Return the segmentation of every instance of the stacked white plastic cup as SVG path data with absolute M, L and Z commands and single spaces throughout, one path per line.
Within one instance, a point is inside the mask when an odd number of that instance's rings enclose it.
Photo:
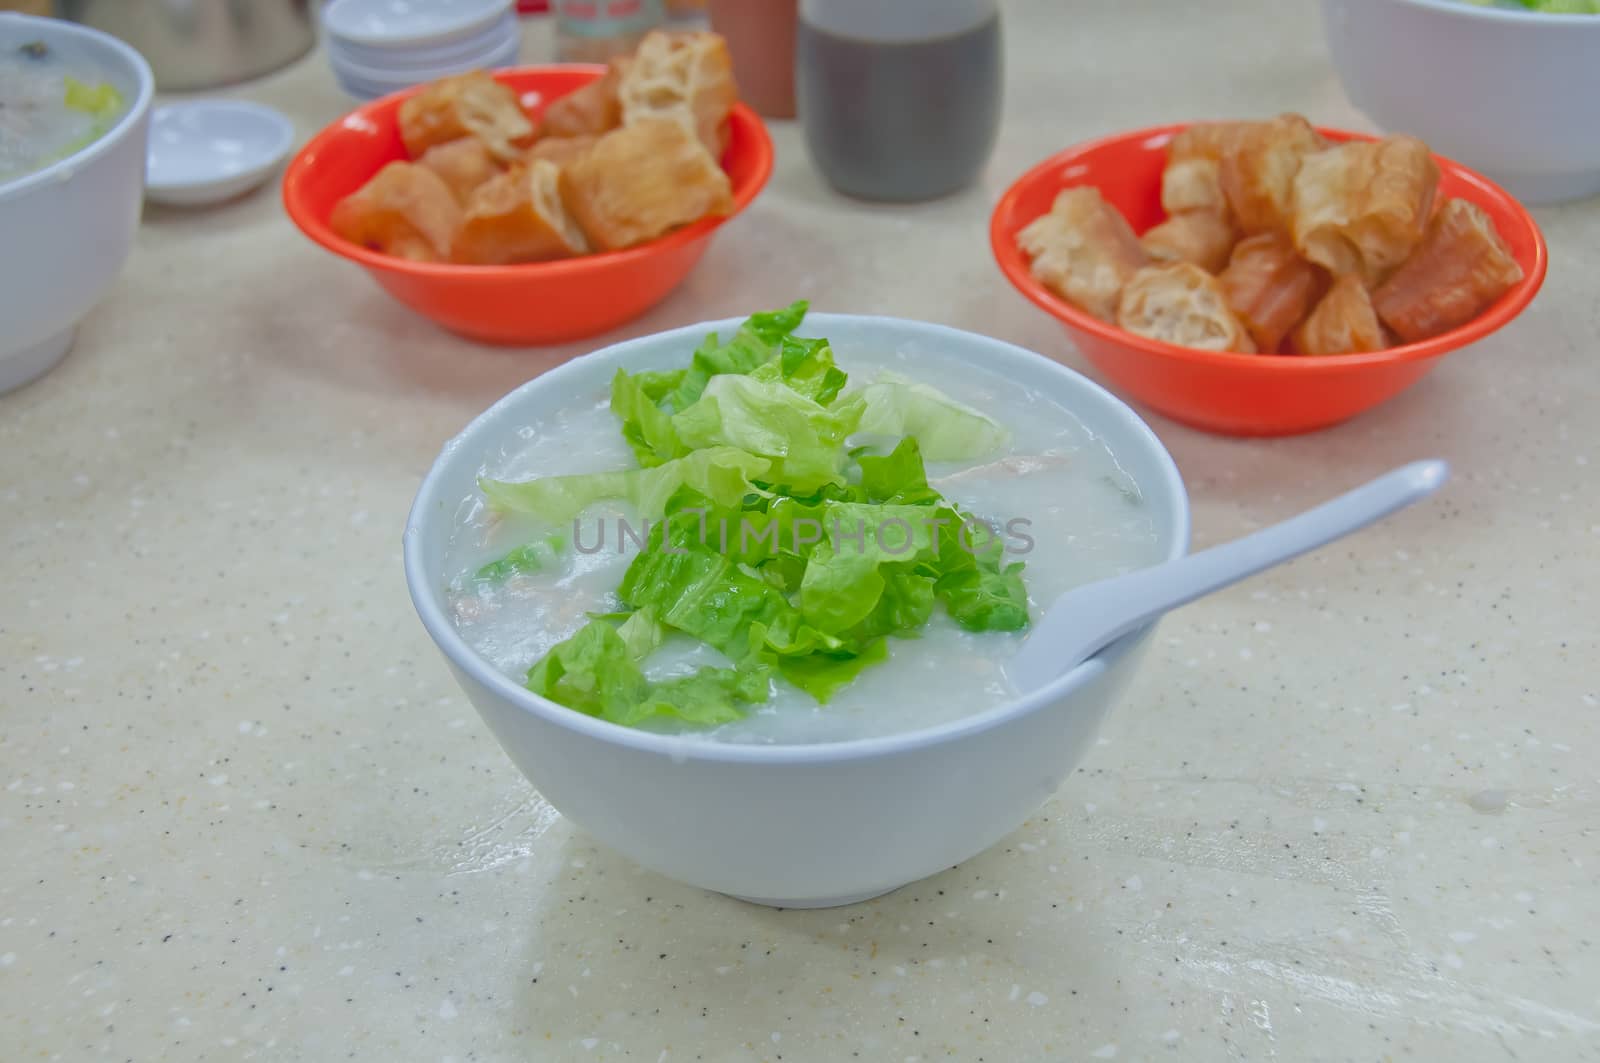
M 512 0 L 332 0 L 323 8 L 324 43 L 335 78 L 344 91 L 360 99 L 370 99 L 454 74 L 513 65 L 518 59 L 520 31 Z

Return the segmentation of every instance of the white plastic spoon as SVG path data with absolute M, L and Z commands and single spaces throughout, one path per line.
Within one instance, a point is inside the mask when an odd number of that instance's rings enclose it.
M 1018 693 L 1028 693 L 1056 679 L 1117 638 L 1182 605 L 1341 538 L 1430 495 L 1447 481 L 1450 467 L 1442 460 L 1425 460 L 1402 466 L 1356 489 L 1287 520 L 1225 544 L 1161 564 L 1078 587 L 1061 596 L 1035 624 L 1025 643 L 1004 669 Z

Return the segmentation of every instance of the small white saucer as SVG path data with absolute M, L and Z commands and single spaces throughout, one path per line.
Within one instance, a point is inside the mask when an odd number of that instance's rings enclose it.
M 288 118 L 272 108 L 243 101 L 214 99 L 169 104 L 153 109 L 147 151 L 146 197 L 156 202 L 175 205 L 200 205 L 220 202 L 238 196 L 262 183 L 289 153 L 296 133 Z

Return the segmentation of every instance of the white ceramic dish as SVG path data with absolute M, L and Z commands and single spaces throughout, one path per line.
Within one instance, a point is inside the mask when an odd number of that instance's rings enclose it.
M 386 70 L 436 67 L 466 62 L 502 46 L 508 38 L 521 38 L 517 17 L 508 12 L 503 18 L 478 34 L 437 45 L 421 45 L 404 49 L 384 49 L 356 44 L 329 36 L 324 42 L 330 61 Z
M 441 43 L 470 35 L 497 21 L 512 6 L 512 0 L 334 0 L 323 9 L 322 19 L 324 27 L 331 36 L 353 43 L 392 48 Z
M 196 100 L 157 107 L 152 114 L 147 161 L 146 194 L 153 201 L 175 205 L 203 205 L 231 199 L 259 186 L 288 155 L 296 135 L 291 121 L 276 110 L 259 104 L 230 100 Z
M 141 210 L 147 133 L 154 82 L 150 67 L 136 51 L 107 34 L 65 21 L 0 12 L 0 50 L 40 40 L 54 50 L 81 58 L 123 94 L 127 110 L 110 130 L 67 158 L 0 185 L 0 312 L 0 394 L 21 386 L 51 370 L 70 349 L 78 322 L 112 285 L 130 251 Z
M 348 59 L 330 52 L 330 64 L 336 71 L 354 79 L 373 84 L 401 87 L 480 68 L 489 68 L 506 62 L 507 55 L 515 58 L 520 49 L 520 37 L 513 35 L 496 42 L 486 48 L 452 61 L 422 66 L 372 66 Z
M 552 804 L 595 838 L 667 877 L 759 903 L 789 907 L 821 907 L 861 901 L 947 868 L 987 848 L 1015 828 L 1054 791 L 1091 745 L 1099 725 L 1137 670 L 1153 626 L 1122 638 L 1055 682 L 1015 702 L 938 727 L 881 738 L 813 745 L 751 746 L 640 732 L 598 720 L 537 697 L 472 652 L 445 612 L 444 558 L 460 502 L 472 491 L 479 471 L 522 426 L 554 415 L 572 396 L 602 390 L 617 368 L 659 369 L 682 363 L 707 332 L 737 327 L 731 320 L 686 327 L 605 348 L 546 373 L 504 397 L 447 444 L 418 491 L 403 537 L 405 571 L 414 605 L 455 676 L 507 753 Z M 1074 411 L 1140 485 L 1168 558 L 1187 552 L 1190 513 L 1181 476 L 1152 430 L 1119 400 L 1085 378 L 1039 355 L 999 341 L 935 325 L 878 317 L 812 314 L 803 331 L 830 339 L 846 367 L 853 351 L 932 350 L 1000 372 Z
M 335 70 L 334 75 L 336 84 L 348 95 L 360 101 L 368 101 L 377 99 L 386 94 L 387 90 L 375 86 L 371 86 L 349 78 Z
M 355 72 L 339 65 L 334 65 L 333 72 L 337 83 L 350 95 L 363 100 L 375 99 L 406 88 L 455 74 L 465 73 L 475 69 L 492 69 L 515 65 L 519 57 L 520 39 L 507 42 L 499 51 L 458 67 L 419 71 L 410 71 L 400 74 L 390 72 L 381 77 Z
M 1349 99 L 1383 129 L 1420 136 L 1437 152 L 1479 170 L 1527 203 L 1557 202 L 1600 195 L 1600 15 L 1559 15 L 1477 6 L 1455 0 L 1322 0 L 1323 21 L 1330 54 Z

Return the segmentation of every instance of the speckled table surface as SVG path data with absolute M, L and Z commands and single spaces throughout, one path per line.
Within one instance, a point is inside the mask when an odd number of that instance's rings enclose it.
M 399 568 L 399 530 L 413 490 L 440 444 L 494 397 L 571 353 L 484 350 L 435 331 L 295 233 L 270 191 L 209 212 L 148 211 L 132 261 L 60 370 L 0 404 L 0 1060 L 511 1060 L 1600 1059 L 1600 854 L 1595 753 L 1600 692 L 1593 668 L 1600 528 L 1596 270 L 1600 270 L 1600 202 L 1537 211 L 1552 243 L 1549 283 L 1527 315 L 1384 408 L 1331 432 L 1266 443 L 1208 437 L 1153 418 L 1191 484 L 1200 545 L 1276 519 L 1407 458 L 1452 458 L 1459 476 L 1439 501 L 1168 619 L 1142 678 L 1078 773 L 1013 837 L 959 868 L 854 909 L 786 913 L 742 905 L 644 873 L 570 828 L 511 766 L 455 687 L 410 609 Z M 1052 150 L 1101 131 L 1186 117 L 1301 110 L 1328 124 L 1360 126 L 1331 73 L 1310 3 L 1074 4 L 1010 4 L 1008 97 L 1001 143 L 981 187 L 940 204 L 885 210 L 840 201 L 811 171 L 795 128 L 775 125 L 779 169 L 755 208 L 725 231 L 688 284 L 622 336 L 811 296 L 821 308 L 915 316 L 987 332 L 1082 365 L 1053 323 L 1010 291 L 988 259 L 984 219 L 1007 179 Z M 287 110 L 304 136 L 348 108 L 318 57 L 238 92 Z M 543 27 L 532 26 L 526 55 L 545 55 Z

